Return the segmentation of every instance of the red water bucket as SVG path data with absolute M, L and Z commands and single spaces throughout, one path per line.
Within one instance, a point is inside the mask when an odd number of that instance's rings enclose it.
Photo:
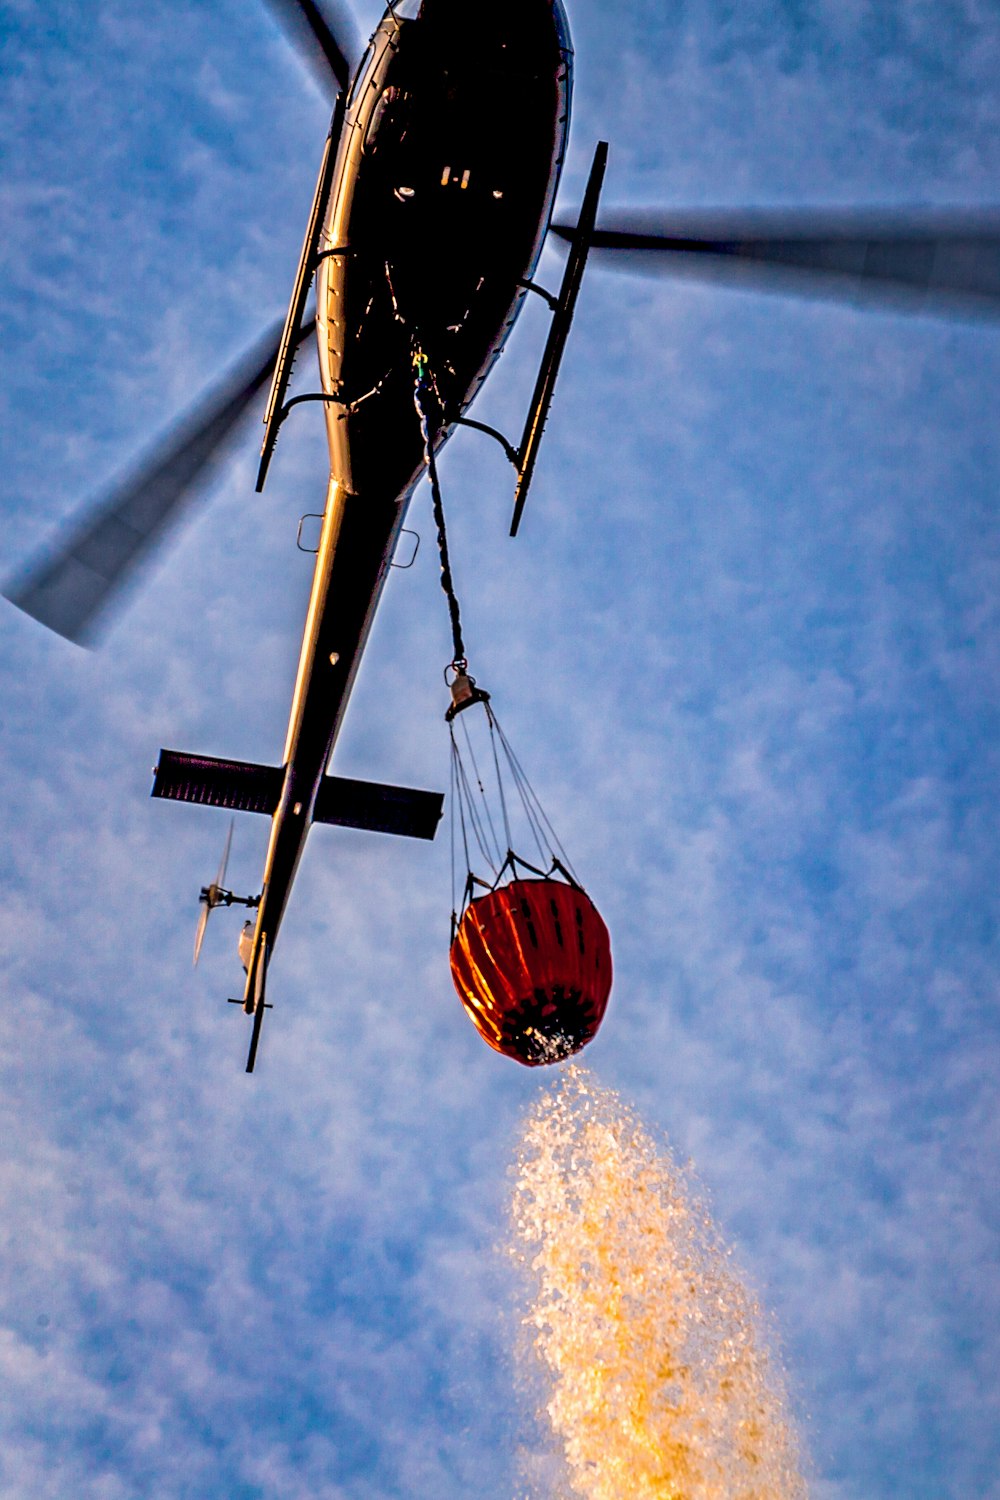
M 606 1009 L 612 983 L 610 941 L 606 925 L 585 891 L 557 879 L 515 880 L 472 901 L 465 910 L 451 947 L 451 970 L 458 994 L 477 1029 L 492 1048 L 530 1067 L 559 1061 L 583 1048 L 596 1034 Z

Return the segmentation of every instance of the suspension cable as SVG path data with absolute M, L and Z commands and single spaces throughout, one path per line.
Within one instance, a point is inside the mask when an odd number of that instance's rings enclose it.
M 460 828 L 469 879 L 464 900 L 470 899 L 472 887 L 480 884 L 486 889 L 496 889 L 508 868 L 524 867 L 543 877 L 558 872 L 574 886 L 580 883 L 554 828 L 489 702 L 484 705 L 497 783 L 498 809 L 491 808 L 491 795 L 486 792 L 467 724 L 463 718 L 464 747 L 460 750 L 453 722 L 450 727 L 453 774 L 452 819 Z M 515 815 L 521 831 L 537 849 L 541 868 L 532 864 L 515 850 L 512 838 L 514 809 L 518 803 L 521 811 Z M 468 855 L 476 850 L 492 875 L 492 882 L 473 875 Z M 498 836 L 502 830 L 507 839 L 505 855 Z
M 456 807 L 467 873 L 463 909 L 474 884 L 485 884 L 471 873 L 469 834 L 498 882 L 511 861 L 526 863 L 512 852 L 511 825 L 500 762 L 502 751 L 530 833 L 542 859 L 575 881 L 571 866 L 553 828 L 489 704 L 489 694 L 474 691 L 474 701 L 482 702 L 486 712 L 501 815 L 507 852 L 504 857 L 466 723 L 462 725 L 466 746 L 482 805 L 481 812 L 450 722 L 457 708 L 467 706 L 467 701 L 458 701 L 448 715 L 451 732 L 452 833 L 451 838 L 453 930 L 456 922 L 455 835 L 454 815 Z M 459 605 L 451 569 L 443 504 L 434 451 L 435 421 L 442 407 L 426 354 L 415 341 L 413 350 L 414 400 L 424 445 L 424 454 L 431 491 L 441 570 L 441 587 L 447 598 L 452 634 L 453 658 L 450 668 L 474 689 L 474 679 L 469 678 Z
M 464 735 L 466 746 L 480 795 L 485 823 L 491 835 L 496 856 L 496 863 L 502 862 L 503 854 L 501 844 L 495 828 L 490 804 L 478 765 L 472 741 L 466 722 L 463 718 L 461 725 Z M 511 842 L 508 836 L 507 843 Z
M 469 844 L 465 813 L 465 799 L 462 786 L 462 770 L 457 748 L 452 735 L 452 774 L 454 786 L 454 796 L 452 804 L 452 818 L 457 807 L 459 815 L 465 865 L 467 871 L 471 868 L 469 852 Z
M 529 803 L 533 806 L 536 817 L 545 830 L 544 840 L 548 847 L 548 853 L 555 859 L 556 850 L 561 858 L 561 863 L 566 866 L 571 877 L 575 881 L 576 877 L 568 856 L 557 834 L 501 726 L 497 720 L 496 725 L 498 735 L 514 777 L 523 805 L 527 811 Z
M 477 807 L 476 802 L 460 752 L 452 731 L 452 751 L 457 777 L 459 807 L 468 869 L 472 869 L 468 859 L 468 842 L 466 832 L 468 826 L 484 861 L 495 873 L 502 858 L 491 846 L 487 831 Z
M 498 756 L 495 717 L 488 702 L 485 707 L 490 728 L 490 740 L 493 756 L 498 793 L 508 852 L 511 848 L 512 842 L 511 829 L 503 783 Z
M 457 783 L 454 753 L 452 754 L 450 769 L 450 795 L 449 804 L 451 809 L 450 824 L 450 866 L 452 903 L 451 926 L 451 938 L 454 940 L 458 919 L 457 909 L 458 903 L 456 885 L 456 831 L 454 809 L 457 792 Z M 466 869 L 469 863 L 466 859 Z

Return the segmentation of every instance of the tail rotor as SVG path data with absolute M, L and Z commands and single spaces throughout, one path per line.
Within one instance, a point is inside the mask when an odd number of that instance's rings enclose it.
M 199 898 L 202 907 L 196 931 L 193 960 L 194 966 L 198 964 L 205 932 L 211 911 L 221 905 L 232 905 L 234 899 L 231 892 L 224 889 L 224 885 L 235 824 L 235 817 L 230 823 L 219 868 L 215 880 L 206 887 L 202 887 Z

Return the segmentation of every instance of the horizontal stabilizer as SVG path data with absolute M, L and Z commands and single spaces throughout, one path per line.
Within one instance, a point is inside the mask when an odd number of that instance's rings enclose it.
M 279 804 L 285 772 L 280 768 L 161 750 L 151 796 L 242 811 L 273 814 Z
M 321 784 L 314 812 L 316 822 L 433 840 L 443 809 L 443 794 L 367 782 L 326 775 Z
M 230 809 L 273 815 L 280 802 L 285 773 L 282 768 L 161 750 L 151 794 L 156 797 Z M 331 776 L 322 779 L 313 816 L 315 822 L 432 840 L 442 813 L 443 794 Z

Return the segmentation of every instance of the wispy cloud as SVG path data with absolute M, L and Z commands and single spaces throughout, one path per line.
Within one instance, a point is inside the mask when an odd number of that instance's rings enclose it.
M 586 281 L 522 537 L 505 542 L 511 475 L 485 439 L 470 433 L 450 447 L 442 470 L 473 662 L 612 932 L 619 982 L 593 1060 L 698 1167 L 783 1329 L 824 1500 L 988 1495 L 995 1490 L 996 1020 L 997 333 L 992 329 L 616 276 L 595 266 Z M 493 1258 L 516 1119 L 538 1078 L 486 1052 L 463 1016 L 447 975 L 448 851 L 321 829 L 312 839 L 278 954 L 259 1074 L 244 1077 L 245 1020 L 224 998 L 238 980 L 235 920 L 216 914 L 198 973 L 189 969 L 198 887 L 218 861 L 225 819 L 147 801 L 148 773 L 160 745 L 271 760 L 279 755 L 309 575 L 294 526 L 322 498 L 323 435 L 305 416 L 285 433 L 267 495 L 252 496 L 252 452 L 239 458 L 98 655 L 88 656 L 6 612 L 0 793 L 4 829 L 1 1335 L 5 1491 L 32 1496 L 482 1496 L 510 1500 L 520 1417 L 508 1367 L 504 1277 Z M 136 10 L 105 0 L 88 20 L 61 3 L 8 7 L 3 249 L 6 567 L 155 430 L 282 304 L 294 266 L 326 115 L 271 20 L 242 5 Z M 599 135 L 612 138 L 609 203 L 986 202 L 996 181 L 999 28 L 988 7 L 714 6 L 611 8 L 581 0 L 572 13 L 581 80 L 567 203 Z M 449 643 L 425 494 L 410 519 L 425 539 L 413 571 L 392 578 L 338 754 L 344 772 L 445 788 L 442 668 Z M 476 415 L 518 429 L 542 310 L 528 314 Z M 267 826 L 244 817 L 236 833 L 233 881 L 255 882 Z

